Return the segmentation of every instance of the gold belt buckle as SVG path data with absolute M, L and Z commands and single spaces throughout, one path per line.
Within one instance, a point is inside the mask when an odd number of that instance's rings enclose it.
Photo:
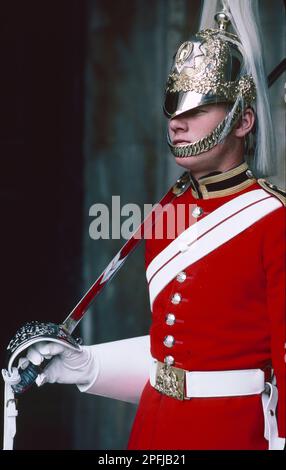
M 177 368 L 163 363 L 158 361 L 157 365 L 156 378 L 156 382 L 154 388 L 161 393 L 168 396 L 175 398 L 179 400 L 184 400 L 185 396 L 185 373 L 184 369 Z

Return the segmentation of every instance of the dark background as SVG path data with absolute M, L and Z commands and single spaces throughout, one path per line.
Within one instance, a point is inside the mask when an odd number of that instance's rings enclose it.
M 0 139 L 1 169 L 1 271 L 2 275 L 1 304 L 1 366 L 5 361 L 4 347 L 20 325 L 31 319 L 47 320 L 59 323 L 63 320 L 63 315 L 71 309 L 80 296 L 82 253 L 83 174 L 82 142 L 83 130 L 83 76 L 85 41 L 86 2 L 73 0 L 63 1 L 13 1 L 1 2 L 0 31 L 1 65 L 1 116 Z M 62 405 L 68 401 L 69 391 L 51 388 L 32 391 L 21 398 L 16 448 L 51 448 L 65 448 L 70 446 L 72 428 L 69 424 L 69 414 Z M 48 410 L 49 420 L 43 433 L 37 424 Z M 58 397 L 62 392 L 66 397 L 62 402 Z M 52 428 L 49 433 L 49 422 L 54 424 Z M 31 412 L 37 420 L 30 417 Z

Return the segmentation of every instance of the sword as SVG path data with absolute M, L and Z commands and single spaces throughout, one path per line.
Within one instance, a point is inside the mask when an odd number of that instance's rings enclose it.
M 172 203 L 175 199 L 186 191 L 190 184 L 189 172 L 185 172 L 177 181 L 147 216 L 139 227 L 127 241 L 105 269 L 63 322 L 62 326 L 67 332 L 72 333 L 85 314 L 87 310 L 93 301 L 119 270 L 128 257 L 143 239 L 145 234 L 149 232 L 161 214 L 163 210 L 167 205 Z M 156 216 L 153 218 L 153 213 Z
M 7 349 L 10 354 L 7 370 L 12 377 L 12 366 L 15 359 L 18 355 L 34 343 L 43 340 L 49 340 L 63 343 L 67 346 L 77 349 L 81 348 L 78 341 L 70 335 L 75 329 L 84 316 L 91 304 L 104 288 L 111 280 L 123 265 L 127 258 L 135 249 L 143 239 L 146 233 L 151 230 L 156 221 L 162 213 L 164 208 L 187 190 L 190 185 L 190 180 L 189 173 L 185 172 L 154 207 L 131 237 L 123 246 L 69 314 L 63 322 L 59 325 L 52 323 L 44 323 L 36 321 L 28 322 L 20 328 L 10 342 Z M 23 370 L 19 367 L 19 374 L 20 378 L 18 383 L 11 386 L 15 394 L 21 394 L 28 390 L 35 381 L 37 377 L 44 369 L 51 359 L 43 361 L 41 365 L 37 366 L 31 363 Z

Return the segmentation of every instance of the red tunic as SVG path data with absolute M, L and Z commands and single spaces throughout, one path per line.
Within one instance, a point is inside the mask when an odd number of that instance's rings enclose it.
M 165 357 L 171 354 L 175 360 L 174 366 L 191 371 L 211 371 L 249 369 L 262 369 L 268 373 L 272 366 L 276 376 L 279 394 L 277 413 L 279 436 L 285 438 L 285 344 L 286 340 L 285 317 L 285 210 L 282 204 L 280 208 L 266 216 L 185 270 L 186 278 L 183 283 L 174 278 L 156 298 L 153 306 L 151 335 L 151 352 L 153 357 L 163 362 Z M 264 437 L 264 418 L 260 395 L 216 398 L 194 398 L 182 401 L 161 394 L 148 383 L 143 392 L 129 441 L 129 449 L 268 449 L 268 443 Z M 206 216 L 224 203 L 245 192 L 261 188 L 255 180 L 238 181 L 238 176 L 245 176 L 245 167 L 241 166 L 241 172 L 234 179 L 231 172 L 225 175 L 225 180 L 217 183 L 218 176 L 209 177 L 205 185 L 201 179 L 197 192 L 190 188 L 176 200 L 173 204 L 195 204 L 204 210 L 201 218 Z M 146 240 L 146 266 L 172 241 L 166 239 L 158 240 Z M 175 337 L 175 345 L 170 349 L 162 343 L 167 334 Z M 181 293 L 181 302 L 176 305 L 170 303 L 173 293 Z M 174 325 L 167 325 L 165 318 L 170 311 L 176 318 Z M 201 189 L 204 197 L 198 199 Z

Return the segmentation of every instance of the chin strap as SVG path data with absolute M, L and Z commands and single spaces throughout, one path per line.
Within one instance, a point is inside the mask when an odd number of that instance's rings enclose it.
M 17 368 L 13 367 L 11 374 L 5 369 L 2 370 L 2 375 L 5 383 L 4 394 L 4 420 L 3 443 L 3 450 L 13 450 L 13 443 L 16 432 L 16 419 L 18 412 L 16 406 L 16 401 L 12 386 L 20 382 L 21 378 Z

